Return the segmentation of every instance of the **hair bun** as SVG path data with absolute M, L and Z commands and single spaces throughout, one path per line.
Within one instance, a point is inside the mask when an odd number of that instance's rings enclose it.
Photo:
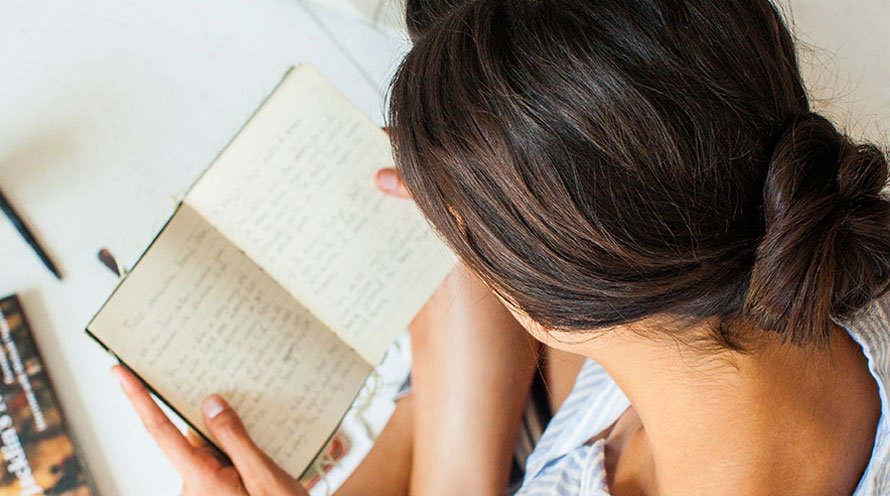
M 794 120 L 781 135 L 770 161 L 764 192 L 765 235 L 759 245 L 744 308 L 745 315 L 765 329 L 778 332 L 787 340 L 800 344 L 820 341 L 828 337 L 833 321 L 845 320 L 890 288 L 890 203 L 882 194 L 888 179 L 888 164 L 885 155 L 876 146 L 855 144 L 824 117 L 810 112 Z

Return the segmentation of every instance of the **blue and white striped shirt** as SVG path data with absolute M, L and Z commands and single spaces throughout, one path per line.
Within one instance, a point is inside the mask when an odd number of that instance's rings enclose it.
M 601 366 L 591 360 L 587 360 L 580 372 L 571 394 L 551 421 L 527 462 L 525 478 L 518 494 L 523 496 L 609 496 L 604 461 L 604 440 L 588 441 L 614 423 L 629 406 L 629 401 Z M 861 346 L 868 360 L 870 370 L 878 385 L 882 406 L 871 459 L 853 496 L 877 496 L 890 494 L 890 399 L 887 388 L 890 383 L 890 296 L 886 296 L 871 304 L 864 313 L 844 326 L 850 334 Z

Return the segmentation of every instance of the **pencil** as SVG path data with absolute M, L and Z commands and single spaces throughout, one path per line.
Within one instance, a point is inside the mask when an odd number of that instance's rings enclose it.
M 0 209 L 12 223 L 15 228 L 40 259 L 50 272 L 61 281 L 62 275 L 56 266 L 41 246 L 18 214 L 13 208 L 1 190 L 0 191 Z

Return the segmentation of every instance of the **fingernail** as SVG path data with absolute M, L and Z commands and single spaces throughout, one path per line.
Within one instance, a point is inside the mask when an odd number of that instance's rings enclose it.
M 226 405 L 224 401 L 218 396 L 214 395 L 207 398 L 204 402 L 202 408 L 204 414 L 207 418 L 211 419 L 219 415 L 222 411 L 226 409 Z
M 398 181 L 396 175 L 391 171 L 381 171 L 378 175 L 378 183 L 381 188 L 386 191 L 393 192 L 397 189 L 398 185 Z
M 110 372 L 112 376 L 118 384 L 122 386 L 124 377 L 123 378 L 122 371 L 118 368 L 120 367 L 114 366 L 110 371 Z

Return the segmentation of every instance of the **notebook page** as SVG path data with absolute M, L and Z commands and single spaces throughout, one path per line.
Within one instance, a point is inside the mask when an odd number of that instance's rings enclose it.
M 89 327 L 92 333 L 144 379 L 176 411 L 207 436 L 199 409 L 202 399 L 212 393 L 221 394 L 239 414 L 256 443 L 293 476 L 300 476 L 341 420 L 371 369 L 364 361 L 188 206 L 184 204 Z
M 393 165 L 388 138 L 309 65 L 293 69 L 254 117 L 202 177 L 185 200 L 373 365 L 379 362 L 396 335 L 402 331 L 454 265 L 451 254 L 437 238 L 410 201 L 388 197 L 375 189 L 372 178 L 378 168 Z

